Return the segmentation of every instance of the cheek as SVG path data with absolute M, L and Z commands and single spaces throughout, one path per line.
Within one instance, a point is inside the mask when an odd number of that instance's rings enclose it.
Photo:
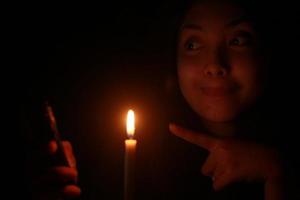
M 238 81 L 243 89 L 242 92 L 242 97 L 254 100 L 253 99 L 260 95 L 263 87 L 264 71 L 264 64 L 260 58 L 254 55 L 251 54 L 249 55 L 238 56 L 231 60 L 232 70 L 232 75 L 234 79 Z
M 198 76 L 202 76 L 203 66 L 205 66 L 205 56 L 204 52 L 199 53 L 194 55 L 189 55 L 182 52 L 180 52 L 178 57 L 177 64 L 178 68 L 178 72 L 179 76 L 193 75 L 197 74 Z
M 179 84 L 183 93 L 185 93 L 185 90 L 192 90 L 195 82 L 199 82 L 203 77 L 203 67 L 201 66 L 204 66 L 202 59 L 199 55 L 195 56 L 184 55 L 179 57 L 177 65 L 177 71 L 179 82 Z
M 234 76 L 238 74 L 242 79 L 251 80 L 255 80 L 260 79 L 263 71 L 263 67 L 264 65 L 261 56 L 258 55 L 254 52 L 246 52 L 242 53 L 232 53 L 229 58 L 230 60 L 230 64 L 232 68 L 232 72 Z
M 178 65 L 178 79 L 180 88 L 183 94 L 186 95 L 190 93 L 193 89 L 193 84 L 195 77 L 194 73 L 195 74 L 197 70 L 193 67 L 188 65 L 186 66 Z
M 190 103 L 190 100 L 194 98 L 195 83 L 200 79 L 199 75 L 200 73 L 199 69 L 191 59 L 180 59 L 182 60 L 178 60 L 178 66 L 177 71 L 178 77 L 178 81 L 181 92 L 187 101 Z

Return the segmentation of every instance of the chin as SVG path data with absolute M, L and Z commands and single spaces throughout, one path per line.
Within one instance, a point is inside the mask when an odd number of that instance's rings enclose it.
M 236 119 L 236 115 L 229 113 L 230 114 L 224 113 L 226 114 L 221 114 L 217 112 L 212 112 L 208 113 L 199 113 L 199 114 L 201 117 L 202 118 L 209 121 L 215 122 L 219 122 L 221 123 L 233 121 Z
M 235 108 L 232 106 L 214 107 L 211 107 L 205 106 L 207 107 L 200 108 L 195 110 L 200 117 L 206 120 L 214 122 L 227 122 L 236 120 L 239 114 L 239 110 Z

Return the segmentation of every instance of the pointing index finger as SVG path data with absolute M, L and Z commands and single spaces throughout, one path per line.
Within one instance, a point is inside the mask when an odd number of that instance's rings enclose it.
M 210 151 L 215 147 L 216 143 L 216 139 L 206 134 L 201 133 L 192 131 L 179 126 L 175 124 L 171 123 L 169 126 L 169 130 L 174 134 L 179 137 L 189 142 L 197 145 L 209 151 Z

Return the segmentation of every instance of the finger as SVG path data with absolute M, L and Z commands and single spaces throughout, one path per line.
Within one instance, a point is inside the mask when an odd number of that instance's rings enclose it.
M 53 155 L 54 154 L 56 153 L 58 148 L 57 141 L 53 140 L 51 140 L 48 144 L 48 150 L 49 154 Z M 68 141 L 62 141 L 62 144 L 66 152 L 67 151 L 72 152 L 72 146 L 70 142 Z
M 46 176 L 47 177 L 48 177 L 52 180 L 62 182 L 68 182 L 72 181 L 73 182 L 77 182 L 78 173 L 76 169 L 74 168 L 67 167 L 63 166 L 58 166 L 60 167 L 54 167 L 50 169 L 49 170 Z
M 76 166 L 76 160 L 74 155 L 72 146 L 70 142 L 68 141 L 63 141 L 64 152 L 68 162 L 70 166 L 70 167 L 75 168 Z
M 236 180 L 236 179 L 233 175 L 232 173 L 226 172 L 222 173 L 220 172 L 217 177 L 217 174 L 214 178 L 213 186 L 214 190 L 218 191 L 231 184 L 235 182 Z
M 55 140 L 51 140 L 48 144 L 48 146 L 47 150 L 50 155 L 54 155 L 56 153 L 57 149 L 57 144 Z
M 217 141 L 218 140 L 214 138 L 205 134 L 192 131 L 171 123 L 169 126 L 169 130 L 177 136 L 191 143 L 195 144 L 204 148 L 209 151 L 211 151 L 214 147 Z
M 64 186 L 58 185 L 46 185 L 41 188 L 33 193 L 34 197 L 34 199 L 53 200 L 56 199 L 56 200 L 69 199 L 73 199 L 80 196 L 81 194 L 81 188 L 75 185 L 68 185 Z
M 212 175 L 212 179 L 213 181 L 218 180 L 222 175 L 223 177 L 223 175 L 225 171 L 223 166 L 219 165 L 217 165 L 214 170 L 213 174 Z
M 67 198 L 75 198 L 80 196 L 81 192 L 81 190 L 78 186 L 74 185 L 68 185 L 64 187 L 62 193 L 63 191 L 63 196 Z
M 212 176 L 214 173 L 217 163 L 214 155 L 212 154 L 210 154 L 205 162 L 202 167 L 201 171 L 203 175 L 208 176 Z
M 62 141 L 63 151 L 69 165 L 71 167 L 75 168 L 76 166 L 76 160 L 74 155 L 72 146 L 70 142 L 68 141 Z M 57 152 L 58 148 L 57 142 L 55 140 L 51 140 L 48 144 L 48 151 L 50 155 L 54 155 Z
M 33 184 L 38 187 L 41 187 L 58 184 L 63 184 L 69 182 L 76 183 L 77 181 L 78 173 L 76 169 L 68 167 L 55 167 L 50 169 L 44 174 L 43 174 L 40 176 L 35 177 L 33 181 Z

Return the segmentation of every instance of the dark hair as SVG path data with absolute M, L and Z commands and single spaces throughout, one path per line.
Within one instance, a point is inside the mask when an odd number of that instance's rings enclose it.
M 232 3 L 242 8 L 245 12 L 252 23 L 254 27 L 259 34 L 262 39 L 264 51 L 266 52 L 271 52 L 274 48 L 274 43 L 278 47 L 278 41 L 274 42 L 274 40 L 278 38 L 279 33 L 278 30 L 278 26 L 281 22 L 281 16 L 277 14 L 277 6 L 274 6 L 274 2 L 272 5 L 267 3 L 263 3 L 258 0 L 247 1 L 243 0 L 187 0 L 185 1 L 179 1 L 174 8 L 174 12 L 173 23 L 175 29 L 172 36 L 174 48 L 174 58 L 176 58 L 176 46 L 178 38 L 178 34 L 181 26 L 188 11 L 194 4 L 214 1 L 219 2 L 227 2 Z

